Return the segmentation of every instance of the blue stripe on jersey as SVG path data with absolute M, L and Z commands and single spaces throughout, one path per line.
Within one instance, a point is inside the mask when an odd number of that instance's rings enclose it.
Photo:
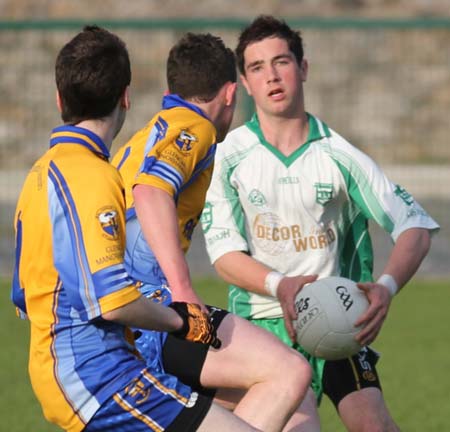
M 55 361 L 54 368 L 54 376 L 67 401 L 78 416 L 85 423 L 95 414 L 105 400 L 111 397 L 111 392 L 123 388 L 145 365 L 142 361 L 138 361 L 131 353 L 133 348 L 127 343 L 124 337 L 124 326 L 99 319 L 94 325 L 88 325 L 80 317 L 77 311 L 70 306 L 66 295 L 66 291 L 63 287 L 55 291 L 55 323 L 52 329 L 52 354 Z
M 165 138 L 168 127 L 168 123 L 161 117 L 159 116 L 151 130 L 144 149 L 143 158 L 144 158 L 141 166 L 138 172 L 147 172 L 145 167 L 152 166 L 156 160 L 155 156 L 149 157 L 146 156 L 157 142 Z
M 118 264 L 101 270 L 97 272 L 92 275 L 95 288 L 96 292 L 98 298 L 102 297 L 106 294 L 110 293 L 113 286 L 119 289 L 133 284 L 132 280 L 127 273 L 123 264 Z
M 154 145 L 161 140 L 165 138 L 168 128 L 168 124 L 166 120 L 159 116 L 154 125 L 145 146 L 144 154 L 148 154 Z
M 195 112 L 203 117 L 208 120 L 211 121 L 208 116 L 204 112 L 204 111 L 195 105 L 188 102 L 176 94 L 170 94 L 163 97 L 162 104 L 162 109 L 169 109 L 179 107 L 187 108 Z
M 155 175 L 159 177 L 173 185 L 176 191 L 178 191 L 183 183 L 183 176 L 172 166 L 162 161 L 159 161 L 154 155 L 149 157 L 145 157 L 144 161 L 141 167 L 140 172 L 150 175 Z
M 203 159 L 198 162 L 191 177 L 187 183 L 183 186 L 181 190 L 184 190 L 190 186 L 204 170 L 208 168 L 214 161 L 215 154 L 217 146 L 216 144 L 213 144 L 209 149 L 206 155 Z
M 74 323 L 70 313 L 71 309 L 62 290 L 62 281 L 58 279 L 57 284 L 54 290 L 53 303 L 53 308 L 54 324 L 52 325 L 51 332 L 52 341 L 51 346 L 51 353 L 54 360 L 53 372 L 55 379 L 59 386 L 67 402 L 72 408 L 73 411 L 82 422 L 86 423 L 99 407 L 99 404 L 86 388 L 83 382 L 76 373 L 76 364 L 72 349 L 73 348 L 71 330 L 67 325 L 65 317 L 70 317 L 70 324 Z
M 21 256 L 22 242 L 22 230 L 21 213 L 19 213 L 16 224 L 16 241 L 15 262 L 13 278 L 12 282 L 11 299 L 14 304 L 20 309 L 21 315 L 22 319 L 24 317 L 22 314 L 26 314 L 26 306 L 24 290 L 20 285 L 19 270 Z
M 166 163 L 159 161 L 153 165 L 151 172 L 148 173 L 156 176 L 164 180 L 172 185 L 177 193 L 181 187 L 183 182 L 183 178 L 179 172 L 170 165 Z
M 124 337 L 124 327 L 118 324 L 100 319 L 95 320 L 95 325 L 89 325 L 81 317 L 77 310 L 72 307 L 67 295 L 67 290 L 59 281 L 59 286 L 55 289 L 53 313 L 55 318 L 51 334 L 53 339 L 51 349 L 54 361 L 54 376 L 68 403 L 72 406 L 73 410 L 84 423 L 92 417 L 105 400 L 111 397 L 111 390 L 123 388 L 145 365 L 142 361 L 138 361 L 135 356 L 131 354 L 134 348 L 128 344 Z M 105 362 L 105 353 L 108 357 Z
M 126 219 L 126 223 L 127 222 L 131 219 L 136 217 L 136 212 L 134 207 L 127 209 L 126 211 L 126 216 L 125 214 Z
M 80 144 L 87 148 L 93 152 L 98 153 L 98 149 L 97 149 L 93 146 L 81 138 L 79 138 L 67 136 L 68 137 L 57 137 L 50 139 L 50 147 L 52 147 L 58 144 L 63 143 L 73 143 Z
M 107 147 L 103 142 L 101 138 L 91 131 L 87 129 L 81 127 L 68 125 L 64 125 L 56 128 L 52 130 L 52 134 L 68 132 L 86 136 L 98 146 L 97 148 L 94 147 L 80 136 L 81 137 L 76 138 L 68 136 L 54 137 L 52 136 L 50 140 L 50 148 L 59 143 L 66 143 L 75 142 L 84 146 L 88 148 L 92 151 L 103 156 L 107 159 L 109 159 L 110 155 L 109 149 Z
M 83 319 L 91 319 L 100 315 L 100 308 L 95 295 L 95 289 L 92 279 L 82 234 L 81 226 L 76 209 L 67 184 L 61 173 L 52 161 L 49 168 L 49 199 L 53 230 L 54 263 L 64 284 L 69 288 L 68 292 L 75 308 L 79 311 Z M 64 252 L 68 248 L 72 249 L 74 261 L 68 262 L 68 254 Z
M 130 155 L 131 151 L 131 147 L 127 147 L 125 150 L 123 155 L 118 165 L 117 166 L 117 170 L 120 170 L 121 167 L 128 157 Z

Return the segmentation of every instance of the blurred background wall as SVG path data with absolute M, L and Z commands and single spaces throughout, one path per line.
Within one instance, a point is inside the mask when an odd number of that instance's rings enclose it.
M 165 59 L 172 44 L 186 31 L 208 31 L 219 35 L 234 49 L 239 30 L 259 13 L 269 13 L 285 19 L 295 28 L 301 30 L 310 67 L 305 90 L 308 111 L 323 119 L 328 125 L 376 159 L 392 179 L 413 194 L 442 226 L 441 232 L 435 237 L 431 251 L 418 275 L 425 277 L 446 277 L 450 276 L 450 106 L 450 5 L 448 0 L 283 0 L 236 1 L 232 0 L 186 1 L 181 0 L 25 1 L 0 1 L 0 277 L 8 277 L 12 274 L 14 240 L 12 227 L 15 203 L 26 173 L 36 158 L 47 148 L 50 130 L 61 123 L 55 106 L 54 61 L 59 48 L 86 23 L 98 23 L 118 33 L 127 43 L 132 61 L 132 107 L 123 130 L 115 141 L 112 153 L 151 118 L 160 105 L 161 96 L 165 88 Z M 201 231 L 198 227 L 188 257 L 194 275 L 213 274 L 204 249 Z M 374 226 L 373 230 L 378 272 L 385 261 L 390 240 Z M 251 101 L 241 91 L 234 125 L 247 119 L 252 113 Z

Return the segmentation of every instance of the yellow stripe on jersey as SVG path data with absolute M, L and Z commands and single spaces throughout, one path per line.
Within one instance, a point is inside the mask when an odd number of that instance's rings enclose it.
M 136 300 L 142 295 L 135 285 L 133 285 L 115 292 L 114 292 L 104 296 L 105 297 L 100 298 L 99 302 L 102 314 L 110 311 Z
M 162 384 L 158 379 L 148 372 L 148 370 L 144 370 L 143 372 L 143 376 L 162 392 L 166 394 L 172 395 L 173 397 L 182 403 L 182 404 L 187 405 L 189 401 L 189 399 L 188 399 L 179 393 L 174 390 L 167 387 Z
M 131 405 L 125 400 L 121 396 L 120 394 L 116 394 L 113 398 L 116 403 L 123 408 L 123 409 L 134 417 L 141 421 L 149 427 L 152 431 L 157 432 L 162 432 L 165 430 L 148 416 L 136 408 Z

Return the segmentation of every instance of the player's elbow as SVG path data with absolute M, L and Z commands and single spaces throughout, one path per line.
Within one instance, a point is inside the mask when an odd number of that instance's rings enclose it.
M 213 266 L 215 270 L 221 279 L 228 283 L 232 283 L 232 278 L 231 280 L 230 276 L 232 273 L 229 268 L 227 257 L 227 255 L 224 255 L 220 257 L 215 261 L 214 260 Z

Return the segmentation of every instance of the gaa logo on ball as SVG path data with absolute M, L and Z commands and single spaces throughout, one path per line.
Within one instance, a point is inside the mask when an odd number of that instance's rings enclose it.
M 358 352 L 361 348 L 354 338 L 362 327 L 355 327 L 354 323 L 367 309 L 369 304 L 364 292 L 357 287 L 356 283 L 348 279 L 340 277 L 325 277 L 305 286 L 298 293 L 295 300 L 295 307 L 297 314 L 297 319 L 293 322 L 296 330 L 297 342 L 311 355 L 329 360 L 336 360 L 348 357 Z

